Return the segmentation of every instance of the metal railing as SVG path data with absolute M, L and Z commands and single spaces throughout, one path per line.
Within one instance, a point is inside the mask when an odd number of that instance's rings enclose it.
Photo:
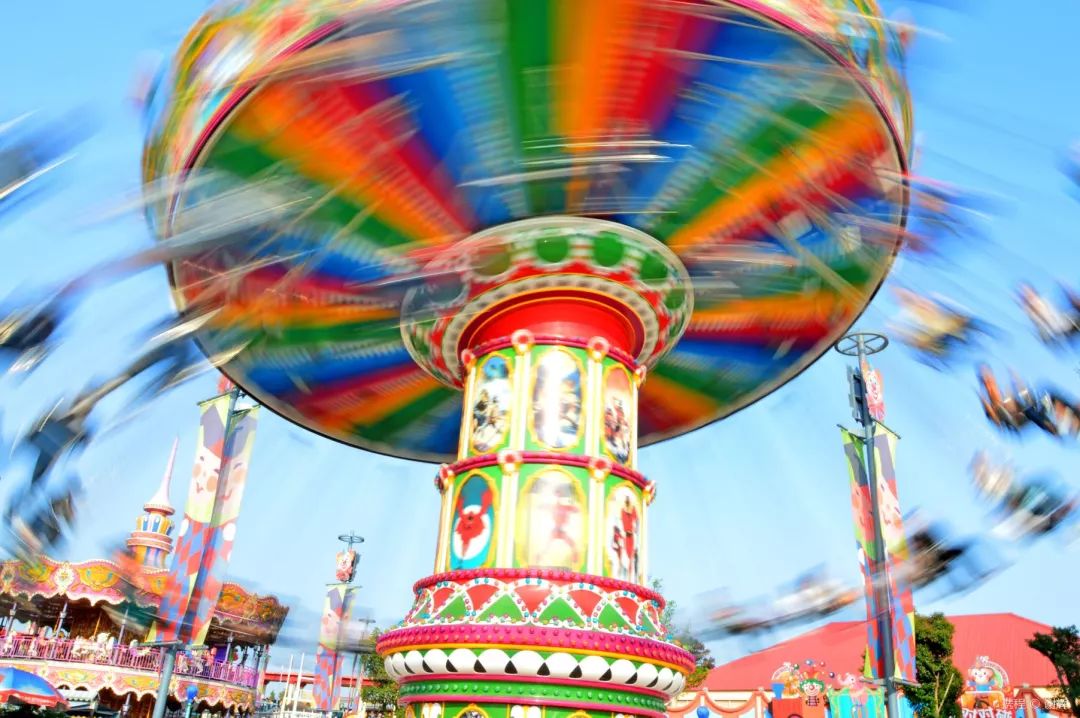
M 114 645 L 78 639 L 49 639 L 31 636 L 11 636 L 0 639 L 0 658 L 15 658 L 105 665 L 160 674 L 163 655 L 163 648 L 141 648 L 124 645 Z M 258 671 L 254 668 L 239 665 L 211 662 L 197 655 L 181 654 L 177 656 L 175 671 L 178 675 L 221 681 L 249 688 L 255 688 L 258 680 Z

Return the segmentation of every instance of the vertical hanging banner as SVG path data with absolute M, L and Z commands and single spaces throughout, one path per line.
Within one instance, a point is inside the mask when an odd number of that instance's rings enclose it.
M 185 639 L 190 632 L 184 630 L 184 620 L 202 561 L 202 556 L 213 511 L 213 506 L 224 449 L 226 424 L 232 401 L 232 395 L 227 393 L 199 404 L 200 418 L 196 455 L 183 519 L 180 525 L 169 573 L 166 578 L 157 621 L 151 629 L 147 641 Z
M 353 589 L 345 584 L 332 584 L 329 588 L 324 604 L 324 609 L 320 625 L 320 635 L 317 649 L 313 693 L 316 710 L 324 712 L 330 712 L 336 709 L 341 685 L 343 656 L 340 650 L 343 628 L 349 619 L 349 612 Z
M 914 605 L 912 590 L 906 576 L 909 552 L 897 490 L 894 459 L 897 436 L 879 423 L 874 439 L 875 447 L 875 463 L 879 512 L 888 570 L 888 583 L 895 657 L 895 679 L 916 682 L 915 667 Z
M 204 642 L 224 581 L 236 534 L 241 504 L 253 450 L 259 407 L 234 411 L 227 438 L 214 500 L 214 507 L 206 538 L 199 576 L 193 587 L 186 620 L 191 624 L 191 640 L 198 645 Z
M 891 616 L 895 672 L 894 678 L 915 683 L 914 603 L 910 585 L 904 577 L 909 554 L 896 485 L 894 457 L 897 436 L 879 424 L 874 439 L 878 508 L 888 579 L 889 610 Z M 862 437 L 841 428 L 851 483 L 851 498 L 860 568 L 863 575 L 867 609 L 868 645 L 867 676 L 878 680 L 884 676 L 884 658 L 879 652 L 880 638 L 878 634 L 877 617 L 884 607 L 879 607 L 873 581 L 874 567 L 879 558 L 875 549 L 876 532 L 865 462 L 865 446 Z
M 235 391 L 200 403 L 201 415 L 197 450 L 184 518 L 180 526 L 171 568 L 166 580 L 157 623 L 151 630 L 147 640 L 180 640 L 186 643 L 201 643 L 204 639 L 221 589 L 233 542 L 253 445 L 259 407 L 235 411 Z
M 872 368 L 867 360 L 863 358 L 860 363 L 860 371 L 863 377 L 865 390 L 865 398 L 869 414 L 875 421 L 882 422 L 885 416 L 885 404 L 883 394 L 883 386 L 880 372 Z
M 883 658 L 879 653 L 879 640 L 877 623 L 878 607 L 873 582 L 873 567 L 876 559 L 875 542 L 876 528 L 872 517 L 869 485 L 865 468 L 864 442 L 861 437 L 842 428 L 841 432 L 846 457 L 848 461 L 855 535 L 859 565 L 863 578 L 867 613 L 868 647 L 866 664 L 864 672 L 867 678 L 880 679 L 884 673 Z

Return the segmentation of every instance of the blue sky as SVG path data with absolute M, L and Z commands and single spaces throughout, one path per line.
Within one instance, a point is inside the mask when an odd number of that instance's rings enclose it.
M 1079 394 L 1076 356 L 1054 356 L 1032 338 L 1010 296 L 1020 278 L 1050 289 L 1057 279 L 1078 284 L 1076 236 L 1080 210 L 1057 166 L 1064 150 L 1080 132 L 1075 70 L 1080 64 L 1080 7 L 1072 0 L 1041 0 L 1038 15 L 1005 0 L 979 0 L 961 13 L 913 3 L 916 22 L 944 36 L 918 38 L 910 63 L 918 130 L 923 142 L 919 173 L 997 194 L 1001 211 L 986 224 L 991 241 L 959 254 L 944 268 L 931 269 L 901 258 L 890 281 L 944 294 L 976 310 L 1004 332 L 988 354 L 998 368 L 1011 365 Z M 736 417 L 642 452 L 641 467 L 660 487 L 650 514 L 650 566 L 689 619 L 700 594 L 725 585 L 733 598 L 753 598 L 822 563 L 839 579 L 857 582 L 846 472 L 836 423 L 850 423 L 843 358 L 831 352 L 797 380 Z M 86 227 L 87 218 L 137 191 L 142 128 L 129 99 L 138 65 L 147 51 L 169 52 L 206 2 L 8 3 L 0 31 L 0 119 L 33 110 L 55 115 L 75 108 L 100 130 L 56 180 L 60 191 L 0 225 L 0 296 L 65 277 L 99 259 L 146 245 L 149 240 L 142 216 L 134 211 L 107 225 Z M 411 583 L 433 569 L 437 504 L 432 467 L 369 454 L 320 439 L 266 412 L 261 421 L 230 575 L 259 590 L 274 592 L 298 607 L 288 627 L 300 643 L 313 647 L 324 582 L 332 577 L 336 535 L 353 529 L 366 537 L 359 570 L 363 604 L 384 625 L 409 607 Z M 896 460 L 904 509 L 920 506 L 966 533 L 989 526 L 968 485 L 966 467 L 976 449 L 987 448 L 1032 470 L 1055 470 L 1076 488 L 1077 448 L 1034 436 L 1021 443 L 996 435 L 982 417 L 970 368 L 937 374 L 895 344 L 876 361 L 884 375 L 889 424 L 902 436 Z M 160 478 L 174 435 L 181 438 L 173 502 L 181 504 L 194 450 L 197 402 L 213 393 L 216 379 L 207 375 L 175 391 L 96 443 L 79 461 L 83 472 L 92 482 L 70 558 L 99 556 L 105 543 L 126 534 Z M 0 382 L 0 408 L 5 435 L 18 429 L 42 408 L 96 376 L 106 375 L 137 346 L 136 333 L 169 310 L 164 273 L 154 270 L 103 290 L 79 308 L 59 354 L 26 382 Z M 1074 597 L 1080 589 L 1075 556 L 1052 541 L 1021 550 L 1007 547 L 1014 566 L 973 592 L 932 602 L 917 599 L 918 609 L 964 613 L 1010 611 L 1052 624 L 1077 622 Z M 859 325 L 879 329 L 889 320 L 890 306 L 884 291 Z M 729 640 L 711 645 L 719 659 L 736 658 L 747 646 Z M 18 463 L 4 470 L 0 494 L 6 494 L 26 468 Z M 285 665 L 289 649 L 277 649 L 272 663 Z

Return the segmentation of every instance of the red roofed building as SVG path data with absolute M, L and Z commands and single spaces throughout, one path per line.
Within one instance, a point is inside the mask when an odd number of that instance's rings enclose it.
M 700 688 L 681 695 L 669 705 L 668 715 L 674 718 L 705 718 L 703 708 L 714 718 L 762 718 L 784 680 L 780 670 L 785 664 L 813 662 L 812 672 L 819 675 L 829 689 L 838 688 L 845 674 L 861 675 L 867 638 L 866 624 L 860 621 L 830 623 L 763 650 L 714 668 Z M 954 626 L 954 661 L 966 680 L 971 682 L 970 695 L 965 695 L 966 718 L 1006 718 L 1015 718 L 1028 700 L 1025 718 L 1036 718 L 1042 707 L 1052 703 L 1056 674 L 1050 662 L 1026 643 L 1036 632 L 1049 632 L 1052 627 L 1009 613 L 949 616 Z M 809 710 L 791 714 L 785 704 L 782 717 L 773 712 L 773 718 L 810 718 L 817 711 Z M 873 708 L 861 712 L 862 718 L 872 718 Z M 843 712 L 834 710 L 832 718 L 848 718 L 836 714 Z M 797 692 L 797 680 L 788 687 Z

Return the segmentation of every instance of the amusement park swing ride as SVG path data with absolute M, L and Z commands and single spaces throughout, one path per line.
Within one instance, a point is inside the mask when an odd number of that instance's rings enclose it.
M 144 180 L 161 190 L 148 205 L 149 223 L 164 241 L 185 229 L 188 215 L 221 186 L 253 185 L 272 177 L 309 204 L 217 249 L 169 263 L 178 310 L 215 308 L 195 335 L 207 355 L 230 353 L 221 370 L 260 404 L 303 427 L 358 448 L 441 464 L 435 482 L 442 499 L 433 575 L 419 581 L 405 622 L 382 635 L 377 646 L 411 716 L 479 718 L 661 716 L 693 667 L 692 654 L 671 642 L 661 619 L 664 599 L 646 586 L 649 508 L 657 485 L 637 471 L 638 448 L 682 434 L 729 415 L 791 380 L 841 338 L 878 289 L 904 236 L 911 121 L 899 40 L 871 0 L 835 3 L 762 0 L 651 2 L 644 0 L 391 2 L 295 0 L 219 3 L 194 26 L 149 98 Z M 751 261 L 723 262 L 732 249 Z
M 57 348 L 65 319 L 88 289 L 164 263 L 178 316 L 154 327 L 146 347 L 115 375 L 46 411 L 12 448 L 35 453 L 28 489 L 10 500 L 6 516 L 17 554 L 40 558 L 70 528 L 81 483 L 73 459 L 104 431 L 93 421 L 97 406 L 122 387 L 139 386 L 136 403 L 159 396 L 207 368 L 197 349 L 233 383 L 202 404 L 196 470 L 174 552 L 166 540 L 171 521 L 153 499 L 119 571 L 149 581 L 134 601 L 109 594 L 106 605 L 157 605 L 146 627 L 155 659 L 109 646 L 110 666 L 142 668 L 201 653 L 205 636 L 232 649 L 215 620 L 259 406 L 324 437 L 364 450 L 440 464 L 434 483 L 441 498 L 433 574 L 415 583 L 412 609 L 377 645 L 409 718 L 656 718 L 693 711 L 699 694 L 682 691 L 694 660 L 664 624 L 664 599 L 649 587 L 648 514 L 658 486 L 639 471 L 638 450 L 728 417 L 792 380 L 832 346 L 859 359 L 849 376 L 859 433 L 842 428 L 864 584 L 861 591 L 809 573 L 781 600 L 722 609 L 711 617 L 711 635 L 757 635 L 867 599 L 869 670 L 886 690 L 858 708 L 900 717 L 895 686 L 914 677 L 911 591 L 943 579 L 978 582 L 996 570 L 971 559 L 975 541 L 955 541 L 939 524 L 901 518 L 892 471 L 893 433 L 882 423 L 880 378 L 866 360 L 884 337 L 849 330 L 881 286 L 900 247 L 924 266 L 945 259 L 943 250 L 978 242 L 991 198 L 910 172 L 914 143 L 903 53 L 913 25 L 884 18 L 876 0 L 224 0 L 210 8 L 146 87 L 142 197 L 97 220 L 145 207 L 156 243 L 1 312 L 0 355 L 10 373 L 31 373 Z M 1030 542 L 1075 525 L 1080 500 L 1065 486 L 978 454 L 970 469 L 976 490 L 1005 540 Z M 900 323 L 889 330 L 927 365 L 945 372 L 1000 335 L 997 327 L 950 298 L 902 288 L 894 275 Z M 1066 444 L 1080 437 L 1080 405 L 1064 391 L 1013 379 L 1007 389 L 986 364 L 976 370 L 985 418 L 1006 437 L 1044 435 Z M 60 125 L 43 133 L 25 118 L 0 126 L 0 217 L 59 177 L 81 136 Z M 354 592 L 352 534 L 326 597 L 313 693 L 318 710 L 335 710 L 342 669 L 340 628 Z M 67 616 L 67 594 L 48 583 L 73 566 L 46 559 L 3 564 L 3 576 L 79 632 L 58 650 L 103 651 L 77 642 L 112 613 Z M 1046 348 L 1068 353 L 1080 331 L 1080 300 L 1066 282 L 1051 300 L 1025 282 L 1014 298 Z M 795 700 L 806 682 L 805 704 L 775 703 L 772 711 L 822 709 L 823 674 L 866 697 L 866 685 L 809 660 L 776 670 L 773 699 Z M 234 666 L 239 683 L 200 702 L 249 712 L 262 676 Z M 177 671 L 190 688 L 223 667 L 187 659 Z M 261 661 L 285 614 L 274 611 L 256 647 Z M 35 636 L 23 636 L 10 658 L 40 658 Z M 171 682 L 162 679 L 154 714 L 162 716 Z M 107 560 L 71 570 L 109 573 Z M 129 694 L 147 697 L 143 675 Z M 1065 171 L 1076 182 L 1076 156 Z

